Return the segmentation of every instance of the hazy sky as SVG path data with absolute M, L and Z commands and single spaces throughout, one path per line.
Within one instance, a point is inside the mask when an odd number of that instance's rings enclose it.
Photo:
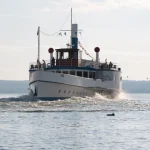
M 28 73 L 29 63 L 37 60 L 37 27 L 40 26 L 42 31 L 49 34 L 53 34 L 59 30 L 65 21 L 70 12 L 70 8 L 73 7 L 73 22 L 78 22 L 79 28 L 83 30 L 82 35 L 82 39 L 79 35 L 79 40 L 87 51 L 95 58 L 94 47 L 98 45 L 101 49 L 100 56 L 101 61 L 105 61 L 106 57 L 108 61 L 112 61 L 118 64 L 122 69 L 122 73 L 123 79 L 127 79 L 145 80 L 148 76 L 150 80 L 150 0 L 0 0 L 0 65 L 1 63 L 0 72 L 0 79 L 23 80 L 28 79 Z M 49 60 L 48 47 L 58 48 L 65 47 L 66 43 L 68 43 L 70 36 L 68 31 L 67 36 L 65 36 L 62 31 L 63 36 L 53 35 L 55 36 L 45 36 L 41 34 L 41 59 Z M 63 28 L 64 29 L 70 29 L 70 17 Z M 84 54 L 83 52 L 84 58 L 89 58 Z

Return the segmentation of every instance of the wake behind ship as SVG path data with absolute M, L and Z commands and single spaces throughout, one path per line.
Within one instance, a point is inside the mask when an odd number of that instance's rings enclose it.
M 110 98 L 114 98 L 118 95 L 121 90 L 121 68 L 119 68 L 111 62 L 107 63 L 107 61 L 101 63 L 99 57 L 100 48 L 95 46 L 96 59 L 88 60 L 82 59 L 82 53 L 84 49 L 81 44 L 78 40 L 78 24 L 72 24 L 72 11 L 71 9 L 71 39 L 70 44 L 67 44 L 67 47 L 58 49 L 49 48 L 48 51 L 50 55 L 50 59 L 47 64 L 44 60 L 42 65 L 40 62 L 40 26 L 38 29 L 38 56 L 37 63 L 31 63 L 29 71 L 29 94 L 32 95 L 41 100 L 53 100 L 64 99 L 69 98 L 74 96 L 77 97 L 82 97 L 89 96 L 91 97 L 95 95 L 95 93 L 99 93 L 106 96 Z M 56 54 L 56 58 L 53 58 L 54 50 Z M 81 50 L 77 47 L 80 46 Z

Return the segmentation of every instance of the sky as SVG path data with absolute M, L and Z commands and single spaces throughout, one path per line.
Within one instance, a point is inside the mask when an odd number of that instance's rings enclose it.
M 49 35 L 56 34 L 52 36 L 47 36 L 41 33 L 41 49 L 40 53 L 41 59 L 49 60 L 48 48 L 53 47 L 54 49 L 59 48 L 66 47 L 66 45 L 70 40 L 70 32 L 65 36 L 62 30 L 62 36 L 57 35 L 61 29 L 70 29 L 70 9 L 73 8 L 73 23 L 77 23 L 82 32 L 79 36 L 79 40 L 84 48 L 88 51 L 89 54 L 95 57 L 94 48 L 98 46 L 101 49 L 100 54 L 100 61 L 105 61 L 106 57 L 108 62 L 111 61 L 117 64 L 122 70 L 122 75 L 123 79 L 134 80 L 145 80 L 150 79 L 150 6 L 150 0 L 12 0 L 0 0 L 0 65 L 1 63 L 0 72 L 0 80 L 28 80 L 29 75 L 29 64 L 32 62 L 36 62 L 37 58 L 37 28 L 40 26 L 41 31 Z M 87 55 L 83 52 L 83 58 L 90 59 Z

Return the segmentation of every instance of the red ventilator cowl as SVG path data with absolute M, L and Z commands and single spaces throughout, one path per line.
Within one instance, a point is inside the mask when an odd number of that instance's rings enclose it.
M 53 53 L 54 51 L 54 49 L 53 48 L 49 48 L 48 51 L 49 53 Z
M 99 47 L 95 47 L 94 51 L 97 52 L 101 51 L 100 50 L 100 48 Z

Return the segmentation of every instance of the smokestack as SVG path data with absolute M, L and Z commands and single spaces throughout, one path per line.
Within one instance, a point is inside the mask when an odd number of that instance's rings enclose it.
M 78 24 L 72 24 L 71 33 L 71 44 L 73 49 L 78 49 Z

